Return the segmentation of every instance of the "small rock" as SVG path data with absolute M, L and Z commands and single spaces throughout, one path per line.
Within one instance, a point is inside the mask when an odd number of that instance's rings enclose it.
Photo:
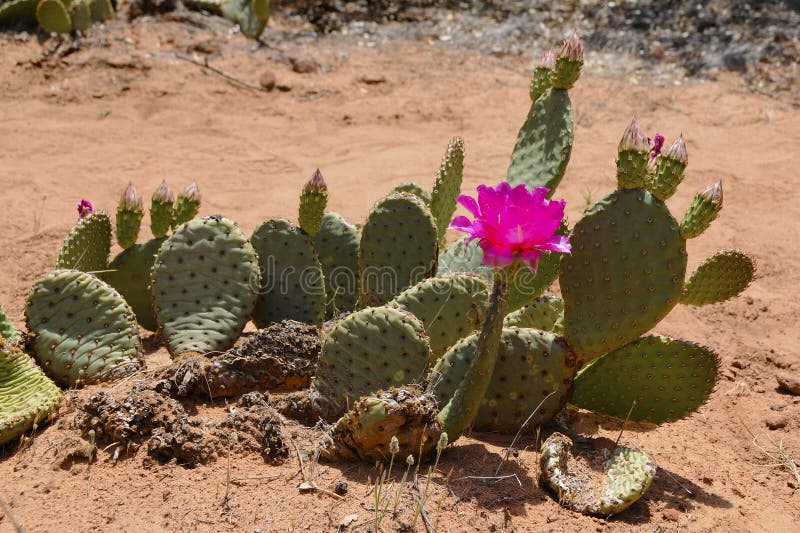
M 284 92 L 288 92 L 292 90 L 292 86 L 284 83 L 285 84 L 276 84 L 276 87 L 279 91 Z
M 774 414 L 776 415 L 771 415 L 765 419 L 765 425 L 771 430 L 775 430 L 787 427 L 789 421 L 787 417 L 782 415 Z
M 311 73 L 316 72 L 318 68 L 317 64 L 313 61 L 298 57 L 290 57 L 289 60 L 292 66 L 292 70 L 297 73 Z
M 748 364 L 746 361 L 742 361 L 742 360 L 737 359 L 733 361 L 732 360 L 731 366 L 738 369 L 743 369 L 747 368 Z
M 774 354 L 766 357 L 766 361 L 781 369 L 786 369 L 791 367 L 791 363 L 786 359 L 780 356 Z
M 365 84 L 372 85 L 386 83 L 386 77 L 382 75 L 368 74 L 360 76 L 359 81 Z
M 788 373 L 780 373 L 776 375 L 776 379 L 778 383 L 780 389 L 794 395 L 800 395 L 800 379 L 798 376 L 792 375 Z
M 337 495 L 344 496 L 348 491 L 348 483 L 343 481 L 338 483 L 337 484 L 334 491 Z
M 265 70 L 261 75 L 259 79 L 259 85 L 267 91 L 271 91 L 275 88 L 276 84 L 276 78 L 275 74 L 271 71 Z
M 663 511 L 662 515 L 663 515 L 664 519 L 675 522 L 679 521 L 682 516 L 682 513 L 676 509 L 669 508 Z

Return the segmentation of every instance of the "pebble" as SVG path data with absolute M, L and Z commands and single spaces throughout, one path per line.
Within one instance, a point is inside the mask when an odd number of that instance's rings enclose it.
M 767 417 L 764 421 L 766 426 L 771 430 L 775 430 L 785 428 L 788 424 L 789 420 L 785 415 L 774 414 Z
M 275 75 L 272 71 L 266 70 L 260 75 L 259 81 L 259 85 L 267 91 L 271 91 L 275 88 L 277 80 Z
M 675 522 L 679 521 L 682 516 L 682 513 L 676 509 L 667 509 L 662 512 L 664 519 Z
M 778 383 L 780 389 L 793 395 L 800 395 L 800 379 L 798 376 L 787 373 L 782 373 L 776 374 L 776 379 Z
M 289 57 L 292 66 L 292 70 L 297 73 L 311 73 L 316 72 L 318 68 L 315 62 L 313 61 L 298 57 Z

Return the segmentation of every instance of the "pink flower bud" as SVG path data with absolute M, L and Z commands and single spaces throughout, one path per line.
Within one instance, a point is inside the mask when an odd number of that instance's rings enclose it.
M 626 129 L 619 144 L 619 150 L 620 152 L 629 150 L 646 152 L 650 150 L 650 145 L 638 124 L 635 117 L 634 117 L 629 125 Z

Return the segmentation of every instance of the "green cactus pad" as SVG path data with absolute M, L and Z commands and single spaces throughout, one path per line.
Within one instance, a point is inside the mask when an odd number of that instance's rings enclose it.
M 683 174 L 686 167 L 686 163 L 671 157 L 666 157 L 662 155 L 656 159 L 656 165 L 648 180 L 647 187 L 653 195 L 661 201 L 665 201 L 675 193 L 683 178 Z
M 111 244 L 111 222 L 107 214 L 100 212 L 93 212 L 82 218 L 70 232 L 62 245 L 56 265 L 56 269 L 72 269 L 87 272 L 96 272 L 105 270 L 107 267 Z
M 0 340 L 0 446 L 12 441 L 40 423 L 54 419 L 61 398 L 61 390 L 42 371 L 31 358 L 16 347 L 7 344 Z
M 126 208 L 121 205 L 117 208 L 116 221 L 116 233 L 117 241 L 121 248 L 127 249 L 133 246 L 137 241 L 143 216 L 143 211 L 140 206 L 134 209 Z
M 478 239 L 467 242 L 467 237 L 460 237 L 452 243 L 447 248 L 439 257 L 437 272 L 438 276 L 457 273 L 474 273 L 480 275 L 486 279 L 490 285 L 493 281 L 493 269 L 485 265 L 483 261 L 483 251 L 478 245 Z
M 308 235 L 313 236 L 320 230 L 328 199 L 328 189 L 318 168 L 315 173 L 302 190 L 299 203 L 298 224 Z
M 358 297 L 358 255 L 360 236 L 358 229 L 337 213 L 329 212 L 324 215 L 320 230 L 313 238 L 313 242 L 325 279 L 325 291 L 328 301 L 328 316 L 333 316 L 337 313 L 351 311 L 356 308 Z
M 529 92 L 532 102 L 534 102 L 552 86 L 551 81 L 551 75 L 552 71 L 551 68 L 539 66 L 534 71 L 529 88 Z
M 36 21 L 36 11 L 39 0 L 12 0 L 0 3 L 0 26 L 12 25 L 31 24 Z
M 430 276 L 437 270 L 438 245 L 436 224 L 429 210 L 418 197 L 407 194 L 394 194 L 380 201 L 372 210 L 362 230 L 359 254 L 359 280 L 361 304 L 367 306 L 383 305 L 405 289 Z
M 324 320 L 326 303 L 325 282 L 321 265 L 316 255 L 312 239 L 289 221 L 284 219 L 270 219 L 261 224 L 253 233 L 251 241 L 258 255 L 262 275 L 258 298 L 252 314 L 253 321 L 260 328 L 287 319 L 318 325 Z
M 151 284 L 156 314 L 170 353 L 174 356 L 189 352 L 225 351 L 232 346 L 241 333 L 255 304 L 260 280 L 257 256 L 250 243 L 235 223 L 221 216 L 208 216 L 185 223 L 162 243 L 152 271 Z
M 490 383 L 473 426 L 479 430 L 513 433 L 517 432 L 529 416 L 536 410 L 527 427 L 534 428 L 552 419 L 566 403 L 572 388 L 572 379 L 577 369 L 575 358 L 563 338 L 550 333 L 528 328 L 504 328 L 500 343 L 497 363 Z M 431 392 L 435 394 L 440 405 L 446 404 L 452 396 L 474 359 L 478 336 L 472 335 L 457 342 L 439 361 L 430 373 Z
M 196 193 L 196 181 L 189 185 L 185 191 L 179 194 L 174 204 L 172 211 L 171 228 L 175 229 L 181 225 L 195 218 L 199 212 L 200 202 L 199 193 L 197 193 L 196 198 L 188 196 L 188 191 L 194 187 Z
M 86 0 L 72 0 L 69 5 L 69 11 L 73 30 L 81 32 L 85 32 L 92 24 L 92 15 L 90 6 Z
M 573 443 L 570 438 L 560 433 L 553 433 L 541 446 L 540 465 L 542 481 L 554 491 L 561 505 L 576 512 L 607 517 L 622 511 L 637 501 L 648 489 L 655 477 L 657 469 L 656 465 L 650 456 L 644 452 L 622 446 L 611 449 L 606 448 L 582 450 L 578 457 L 572 454 Z
M 533 103 L 527 118 L 519 132 L 507 174 L 508 182 L 514 186 L 525 183 L 529 188 L 538 187 L 548 187 L 551 196 L 563 177 L 571 154 L 574 132 L 572 109 L 567 91 L 558 89 L 549 89 Z
M 692 203 L 685 214 L 680 226 L 680 230 L 681 234 L 684 239 L 689 239 L 697 237 L 702 234 L 717 217 L 722 207 L 722 186 L 721 181 L 719 181 L 696 194 Z
M 325 419 L 332 420 L 339 416 L 362 396 L 380 389 L 421 381 L 424 377 L 431 354 L 430 347 L 422 322 L 412 315 L 402 310 L 388 307 L 374 307 L 354 312 L 342 320 L 330 331 L 323 344 L 315 376 L 312 382 L 310 396 L 317 410 Z
M 11 344 L 15 343 L 21 338 L 21 332 L 14 326 L 12 322 L 6 314 L 2 307 L 0 307 L 0 339 L 3 339 Z
M 41 0 L 37 6 L 36 13 L 36 18 L 42 28 L 51 33 L 69 33 L 73 30 L 71 18 L 64 3 L 60 0 Z
M 456 208 L 456 199 L 460 192 L 463 177 L 464 161 L 464 144 L 462 138 L 456 137 L 450 141 L 446 152 L 443 158 L 436 178 L 431 196 L 430 211 L 436 222 L 439 245 L 444 248 L 445 242 L 445 235 L 452 219 Z
M 563 327 L 563 300 L 554 296 L 543 296 L 536 299 L 531 303 L 522 308 L 507 315 L 504 320 L 504 327 L 510 327 L 514 326 L 524 328 L 532 328 L 544 331 L 549 331 L 557 333 L 562 333 Z
M 422 188 L 419 184 L 412 182 L 406 182 L 395 187 L 390 191 L 389 195 L 400 193 L 405 193 L 414 195 L 421 199 L 426 205 L 430 206 L 431 200 L 431 194 L 426 190 Z
M 658 336 L 646 336 L 595 361 L 577 375 L 571 404 L 605 415 L 625 419 L 635 400 L 636 404 L 630 416 L 630 420 L 658 424 L 688 417 L 707 401 L 716 383 L 720 363 L 716 354 L 708 349 L 690 342 Z
M 461 273 L 426 279 L 414 286 L 407 289 L 389 303 L 411 313 L 423 322 L 425 331 L 429 338 L 432 355 L 431 364 L 435 363 L 456 341 L 471 334 L 481 327 L 488 303 L 489 289 L 484 279 L 474 274 Z
M 91 0 L 90 3 L 91 13 L 93 21 L 98 22 L 104 22 L 113 18 L 114 14 L 114 9 L 110 0 Z
M 137 329 L 133 313 L 120 294 L 108 285 L 90 274 L 73 270 L 57 270 L 36 283 L 30 292 L 25 311 L 31 351 L 49 376 L 57 382 L 72 387 L 124 377 L 138 370 L 143 366 Z
M 738 250 L 722 250 L 705 260 L 691 275 L 684 288 L 680 302 L 684 304 L 698 306 L 722 302 L 734 297 L 744 291 L 752 281 L 756 270 L 756 264 L 755 259 L 745 253 Z
M 120 293 L 131 307 L 136 316 L 136 320 L 141 327 L 150 331 L 157 331 L 158 323 L 155 314 L 150 286 L 151 281 L 150 277 L 157 253 L 165 238 L 151 240 L 143 244 L 137 244 L 123 251 L 112 260 L 108 267 L 108 271 L 99 276 Z
M 678 225 L 663 203 L 644 190 L 617 190 L 593 206 L 576 225 L 571 235 L 572 253 L 563 257 L 560 266 L 560 284 L 565 306 L 564 324 L 567 339 L 582 361 L 586 362 L 628 344 L 657 324 L 679 301 L 686 269 L 686 245 L 679 233 Z

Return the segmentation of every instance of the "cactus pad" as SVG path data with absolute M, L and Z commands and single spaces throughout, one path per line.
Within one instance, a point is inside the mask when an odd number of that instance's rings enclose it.
M 572 380 L 576 370 L 575 359 L 564 339 L 553 334 L 526 328 L 504 328 L 500 343 L 497 363 L 490 383 L 473 426 L 479 430 L 516 433 L 535 409 L 537 414 L 529 421 L 528 429 L 550 421 L 565 404 L 572 389 Z M 430 374 L 431 389 L 441 406 L 448 402 L 475 358 L 478 335 L 473 335 L 459 341 L 440 359 Z
M 680 237 L 678 225 L 664 204 L 644 190 L 633 189 L 615 191 L 592 207 L 576 225 L 571 235 L 572 253 L 563 257 L 560 264 L 560 284 L 565 305 L 564 325 L 568 342 L 584 362 L 624 346 L 652 328 L 678 303 L 683 286 L 687 258 L 685 241 Z
M 504 327 L 510 327 L 514 326 L 524 328 L 532 328 L 544 331 L 551 331 L 557 333 L 561 333 L 563 328 L 563 300 L 554 296 L 544 296 L 536 299 L 531 303 L 524 307 L 507 315 L 504 321 Z
M 367 306 L 383 305 L 406 288 L 432 275 L 437 268 L 438 246 L 436 224 L 429 210 L 418 197 L 407 194 L 394 194 L 380 201 L 372 210 L 362 231 L 359 254 L 360 290 L 361 304 Z
M 736 250 L 724 250 L 716 253 L 705 261 L 694 271 L 685 285 L 680 301 L 684 304 L 699 306 L 722 302 L 739 294 L 747 288 L 752 281 L 756 270 L 756 264 L 754 259 L 746 253 Z
M 0 306 L 0 339 L 3 339 L 9 343 L 12 344 L 17 342 L 21 336 L 21 332 L 14 326 L 12 322 L 6 314 L 4 310 Z
M 311 238 L 286 219 L 270 219 L 261 224 L 253 233 L 251 241 L 258 255 L 262 275 L 258 298 L 252 316 L 253 320 L 258 327 L 262 328 L 272 323 L 288 319 L 319 325 L 324 319 L 326 302 L 325 283 L 321 265 L 316 255 Z
M 93 212 L 82 218 L 70 232 L 62 245 L 56 265 L 56 269 L 72 269 L 87 272 L 94 272 L 106 270 L 111 244 L 111 223 L 108 215 L 102 212 Z
M 513 186 L 525 183 L 529 188 L 538 187 L 548 187 L 551 195 L 562 179 L 571 155 L 574 133 L 572 109 L 567 90 L 550 89 L 534 101 L 527 118 L 519 132 L 507 174 L 508 182 Z
M 9 1 L 0 2 L 0 26 L 26 24 L 31 24 L 36 22 L 36 11 L 39 0 L 9 0 Z
M 492 268 L 485 265 L 483 261 L 483 251 L 478 245 L 478 240 L 467 241 L 467 237 L 460 237 L 451 243 L 444 252 L 440 254 L 438 264 L 437 275 L 442 276 L 442 275 L 458 273 L 474 273 L 480 275 L 486 279 L 490 285 L 493 281 L 493 272 Z
M 81 32 L 85 32 L 92 24 L 92 15 L 90 6 L 86 0 L 72 0 L 69 5 L 69 11 L 73 30 Z
M 321 229 L 313 238 L 313 242 L 325 279 L 325 291 L 329 304 L 329 316 L 334 316 L 335 312 L 353 311 L 356 307 L 358 296 L 358 254 L 360 237 L 358 229 L 337 213 L 330 212 L 324 214 Z
M 362 396 L 380 389 L 421 381 L 424 377 L 431 354 L 429 343 L 424 331 L 424 326 L 416 317 L 400 309 L 385 307 L 363 309 L 351 314 L 339 322 L 330 332 L 323 343 L 315 377 L 312 382 L 310 396 L 318 411 L 325 419 L 332 420 L 339 416 Z
M 456 137 L 450 141 L 446 152 L 443 158 L 435 181 L 430 203 L 430 211 L 436 222 L 439 244 L 443 247 L 445 243 L 445 235 L 452 219 L 456 208 L 456 199 L 459 194 L 463 178 L 464 160 L 464 144 L 462 138 Z
M 579 407 L 622 419 L 626 417 L 634 401 L 636 405 L 630 415 L 630 420 L 658 424 L 683 418 L 693 413 L 707 400 L 715 385 L 720 364 L 717 355 L 708 349 L 690 342 L 658 336 L 646 336 L 597 360 L 580 372 L 576 378 L 572 403 Z
M 556 493 L 560 504 L 574 511 L 607 517 L 622 511 L 637 501 L 650 486 L 656 474 L 657 467 L 648 454 L 634 449 L 623 447 L 582 450 L 577 458 L 572 452 L 573 444 L 571 438 L 559 433 L 554 433 L 542 445 L 540 459 L 542 481 Z
M 143 244 L 137 244 L 120 253 L 109 264 L 108 271 L 103 273 L 100 277 L 120 293 L 131 307 L 136 316 L 136 320 L 141 327 L 150 331 L 156 331 L 158 324 L 155 314 L 151 289 L 151 272 L 159 249 L 165 238 L 151 240 Z
M 458 340 L 471 334 L 481 327 L 488 302 L 488 287 L 484 279 L 474 274 L 466 274 L 462 273 L 426 279 L 397 296 L 389 305 L 396 306 L 411 313 L 422 321 L 430 341 L 432 364 Z
M 157 318 L 165 336 L 169 352 L 174 356 L 189 352 L 224 351 L 233 345 L 243 329 L 254 306 L 260 279 L 256 254 L 246 237 L 232 221 L 220 216 L 208 216 L 185 223 L 162 243 L 153 268 L 151 280 L 153 297 Z
M 42 28 L 51 33 L 69 33 L 73 30 L 72 21 L 65 5 L 61 0 L 41 0 L 38 5 L 36 11 L 36 18 Z
M 49 420 L 54 417 L 61 398 L 61 391 L 42 371 L 30 357 L 17 348 L 9 345 L 0 340 L 0 445 L 10 442 L 41 422 Z
M 30 337 L 29 342 L 31 350 L 48 375 L 57 382 L 71 387 L 114 379 L 128 375 L 140 369 L 143 364 L 136 325 L 130 308 L 119 293 L 105 283 L 89 274 L 73 270 L 57 270 L 36 283 L 31 290 L 26 307 L 26 320 Z
M 110 0 L 91 0 L 90 3 L 91 13 L 93 21 L 98 22 L 103 22 L 112 19 L 114 15 L 114 9 Z
M 430 206 L 431 200 L 431 195 L 428 191 L 424 189 L 418 184 L 414 182 L 405 182 L 395 187 L 390 191 L 389 195 L 400 193 L 412 194 L 422 200 L 426 205 Z

